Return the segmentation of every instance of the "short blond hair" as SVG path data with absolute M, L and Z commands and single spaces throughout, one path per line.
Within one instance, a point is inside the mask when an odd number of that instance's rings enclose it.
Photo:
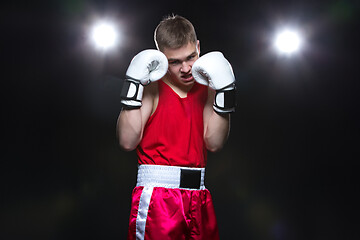
M 181 16 L 175 15 L 171 15 L 164 18 L 159 24 L 156 28 L 154 34 L 154 39 L 156 46 L 158 50 L 162 51 L 166 48 L 176 49 L 188 44 L 189 43 L 197 43 L 197 38 L 196 33 L 193 25 L 190 21 L 185 18 Z

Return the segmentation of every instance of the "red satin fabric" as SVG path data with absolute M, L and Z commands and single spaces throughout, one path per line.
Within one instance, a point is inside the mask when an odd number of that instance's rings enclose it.
M 211 196 L 209 190 L 191 190 L 177 189 L 159 188 L 155 187 L 153 191 L 149 207 L 146 224 L 145 233 L 145 240 L 219 240 L 217 223 Z M 132 205 L 130 217 L 130 223 L 128 235 L 128 240 L 136 240 L 136 222 L 139 203 L 143 187 L 136 187 L 133 192 Z
M 187 94 L 187 98 L 180 98 L 178 94 L 173 91 L 174 90 L 161 80 L 158 81 L 159 97 L 158 105 L 154 113 L 150 117 L 144 129 L 143 138 L 137 148 L 138 161 L 139 165 L 144 164 L 149 164 L 192 167 L 202 168 L 206 166 L 207 151 L 204 142 L 203 135 L 204 131 L 203 118 L 203 112 L 208 94 L 208 87 L 195 83 L 192 88 Z

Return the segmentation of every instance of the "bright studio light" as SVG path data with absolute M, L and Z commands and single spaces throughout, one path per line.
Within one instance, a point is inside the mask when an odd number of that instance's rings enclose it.
M 281 53 L 284 54 L 292 54 L 299 51 L 301 47 L 302 41 L 300 35 L 297 31 L 293 30 L 283 30 L 276 35 L 274 44 L 276 49 Z
M 111 23 L 107 22 L 99 22 L 93 26 L 91 33 L 91 38 L 96 47 L 100 48 L 101 49 L 106 50 L 115 46 L 117 42 L 118 38 L 118 33 L 117 33 L 115 25 Z

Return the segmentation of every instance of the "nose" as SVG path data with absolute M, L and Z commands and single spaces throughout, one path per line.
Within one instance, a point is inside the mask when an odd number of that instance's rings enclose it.
M 186 73 L 187 73 L 191 70 L 191 66 L 188 62 L 184 61 L 182 63 L 181 70 L 180 68 L 181 72 Z

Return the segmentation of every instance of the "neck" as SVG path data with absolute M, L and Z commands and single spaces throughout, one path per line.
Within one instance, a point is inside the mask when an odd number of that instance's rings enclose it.
M 178 84 L 174 81 L 172 79 L 167 73 L 163 78 L 162 80 L 170 87 L 172 88 L 174 92 L 175 92 L 182 98 L 187 97 L 187 93 L 190 91 L 194 84 L 195 83 L 192 83 L 188 85 L 182 85 Z

